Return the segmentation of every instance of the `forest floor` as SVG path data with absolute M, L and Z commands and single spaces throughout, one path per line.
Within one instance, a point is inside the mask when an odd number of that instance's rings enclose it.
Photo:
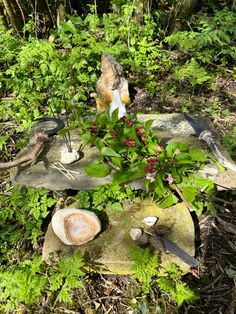
M 119 314 L 128 313 L 184 313 L 231 314 L 236 313 L 236 229 L 236 225 L 236 190 L 232 191 L 219 191 L 215 205 L 218 210 L 218 216 L 213 218 L 207 210 L 199 220 L 193 216 L 196 232 L 196 256 L 202 264 L 197 275 L 189 274 L 185 275 L 185 280 L 191 288 L 197 291 L 199 295 L 199 300 L 189 305 L 185 305 L 178 309 L 166 295 L 162 295 L 154 288 L 148 299 L 136 298 L 138 287 L 136 280 L 129 276 L 104 275 L 96 274 L 87 274 L 85 281 L 85 291 L 81 293 L 81 289 L 73 297 L 75 304 L 68 309 L 62 304 L 57 303 L 52 307 L 47 305 L 34 307 L 33 311 L 23 308 L 21 313 L 75 313 L 96 314 L 115 313 Z M 227 82 L 219 87 L 219 92 L 212 95 L 191 96 L 191 113 L 210 116 L 215 127 L 222 136 L 236 124 L 236 116 L 234 112 L 235 100 L 234 92 L 236 88 L 234 82 Z M 130 108 L 131 112 L 160 112 L 164 113 L 179 112 L 183 103 L 183 99 L 189 98 L 188 94 L 177 97 L 168 102 L 163 101 L 161 96 L 154 99 L 149 98 L 143 90 L 139 90 Z M 0 174 L 0 192 L 4 191 L 6 184 L 10 182 L 9 173 L 5 172 Z M 12 138 L 7 147 L 10 158 L 14 157 L 18 150 L 14 146 L 16 138 Z M 205 100 L 217 97 L 222 107 L 205 107 Z M 133 312 L 130 306 L 130 302 L 139 303 L 139 311 Z M 219 113 L 226 108 L 230 113 L 224 117 Z M 232 159 L 236 159 L 236 150 L 231 152 Z M 8 124 L 1 132 L 7 132 Z M 213 110 L 207 113 L 207 108 Z M 22 136 L 19 133 L 16 137 Z

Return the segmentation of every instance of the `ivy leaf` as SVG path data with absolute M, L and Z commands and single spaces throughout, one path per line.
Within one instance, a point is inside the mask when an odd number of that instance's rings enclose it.
M 206 162 L 208 160 L 206 156 L 205 155 L 204 151 L 200 148 L 196 147 L 194 147 L 189 150 L 189 154 L 192 160 L 197 161 Z
M 103 147 L 101 150 L 101 155 L 105 156 L 116 157 L 120 157 L 120 154 L 116 153 L 115 150 L 114 150 L 110 147 Z
M 101 178 L 106 177 L 109 173 L 109 168 L 106 164 L 102 163 L 96 163 L 94 162 L 85 167 L 85 171 L 89 176 L 94 177 Z

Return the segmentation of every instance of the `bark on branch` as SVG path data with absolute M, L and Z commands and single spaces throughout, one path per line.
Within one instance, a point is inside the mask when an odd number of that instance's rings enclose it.
M 0 170 L 5 170 L 14 167 L 24 164 L 25 165 L 32 164 L 36 163 L 37 159 L 37 158 L 42 151 L 44 147 L 45 143 L 48 139 L 48 135 L 45 133 L 38 133 L 36 136 L 36 142 L 34 146 L 32 147 L 30 151 L 21 157 L 18 158 L 10 162 L 0 163 Z

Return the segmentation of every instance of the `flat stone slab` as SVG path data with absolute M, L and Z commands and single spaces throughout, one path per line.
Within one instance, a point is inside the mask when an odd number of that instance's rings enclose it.
M 102 225 L 102 232 L 92 241 L 80 246 L 68 246 L 62 243 L 60 239 L 54 234 L 51 224 L 49 224 L 45 237 L 43 248 L 42 259 L 47 262 L 50 258 L 50 253 L 61 252 L 63 256 L 67 256 L 79 251 L 84 254 L 86 262 L 88 263 L 88 272 L 108 273 L 117 274 L 132 274 L 132 262 L 129 257 L 130 249 L 136 245 L 134 241 L 130 238 L 129 232 L 131 228 L 141 227 L 146 228 L 142 221 L 144 217 L 151 216 L 159 217 L 158 224 L 166 226 L 170 228 L 170 232 L 166 236 L 184 250 L 193 256 L 195 252 L 195 248 L 194 241 L 195 239 L 193 222 L 190 214 L 184 203 L 180 203 L 172 207 L 164 209 L 160 209 L 154 202 L 149 199 L 144 200 L 143 202 L 139 199 L 135 199 L 133 204 L 125 208 L 124 212 L 117 212 L 108 207 L 105 213 L 100 213 L 100 218 Z M 161 266 L 165 267 L 170 261 L 178 264 L 184 273 L 188 272 L 190 268 L 186 263 L 173 254 L 169 253 L 161 253 Z M 99 217 L 99 212 L 95 212 Z M 164 273 L 164 270 L 160 270 Z
M 104 178 L 95 178 L 88 176 L 83 168 L 99 157 L 99 152 L 97 148 L 88 145 L 81 150 L 81 145 L 79 137 L 79 130 L 77 129 L 71 131 L 71 139 L 73 148 L 79 150 L 81 158 L 76 162 L 70 165 L 64 167 L 72 172 L 70 178 L 67 173 L 62 174 L 61 170 L 52 168 L 51 164 L 56 164 L 60 159 L 60 149 L 65 146 L 64 139 L 60 136 L 54 136 L 47 144 L 44 150 L 41 154 L 38 163 L 32 166 L 20 167 L 11 171 L 11 176 L 13 184 L 17 184 L 36 187 L 43 187 L 52 190 L 62 190 L 71 189 L 80 190 L 91 189 L 98 185 L 106 184 L 112 182 L 111 174 Z M 146 114 L 138 115 L 138 120 L 144 122 L 148 120 L 153 120 L 152 129 L 164 143 L 171 141 L 183 142 L 192 144 L 203 148 L 207 154 L 211 153 L 207 145 L 196 137 L 191 135 L 195 133 L 191 126 L 185 118 L 183 114 L 177 113 L 172 114 Z M 236 174 L 229 170 L 223 170 L 212 162 L 201 171 L 201 175 L 207 177 L 220 186 L 230 189 L 236 189 Z M 219 139 L 210 120 L 199 116 L 196 120 L 203 129 L 210 129 L 218 140 L 218 146 L 223 155 L 228 159 L 232 161 L 225 148 L 220 144 Z M 143 180 L 138 180 L 130 183 L 131 187 L 144 189 L 144 184 Z M 30 144 L 20 154 L 28 151 Z M 37 126 L 32 131 L 33 134 L 38 129 Z

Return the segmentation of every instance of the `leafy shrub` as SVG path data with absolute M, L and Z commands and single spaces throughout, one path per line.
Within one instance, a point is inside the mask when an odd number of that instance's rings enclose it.
M 87 174 L 94 177 L 103 177 L 107 176 L 112 168 L 113 184 L 123 184 L 137 179 L 144 178 L 147 192 L 154 197 L 160 207 L 164 208 L 172 205 L 178 202 L 178 195 L 181 199 L 178 189 L 182 190 L 183 195 L 199 215 L 205 206 L 205 201 L 202 197 L 202 192 L 210 195 L 214 190 L 214 185 L 210 180 L 202 178 L 191 172 L 200 168 L 209 160 L 200 148 L 196 147 L 191 147 L 183 143 L 168 143 L 165 148 L 159 145 L 159 141 L 155 133 L 151 129 L 152 121 L 148 121 L 144 124 L 140 122 L 134 116 L 128 116 L 121 119 L 117 119 L 117 112 L 114 112 L 110 119 L 109 112 L 101 113 L 96 116 L 95 122 L 87 121 L 83 119 L 80 121 L 83 143 L 90 143 L 97 146 L 100 151 L 100 158 L 94 162 L 85 167 Z
M 126 199 L 132 200 L 135 196 L 135 194 L 129 186 L 120 186 L 116 184 L 106 184 L 108 185 L 97 186 L 94 190 L 84 191 L 79 191 L 78 194 L 74 197 L 79 203 L 78 207 L 80 208 L 89 209 L 93 208 L 97 210 L 104 210 L 108 206 L 109 206 L 116 210 L 122 210 L 122 202 Z
M 236 48 L 233 44 L 236 33 L 235 25 L 236 21 L 236 16 L 235 12 L 231 11 L 227 8 L 222 9 L 224 10 L 216 11 L 215 13 L 211 18 L 202 16 L 196 16 L 192 25 L 192 29 L 189 31 L 180 31 L 165 38 L 165 42 L 172 46 L 177 46 L 178 48 L 184 55 L 180 55 L 181 59 L 185 61 L 185 65 L 179 65 L 176 67 L 174 72 L 175 78 L 180 79 L 184 78 L 189 81 L 192 86 L 199 84 L 211 83 L 214 77 L 214 71 L 212 76 L 208 73 L 210 68 L 212 72 L 215 68 L 222 71 L 226 65 L 231 65 L 236 58 Z
M 29 129 L 32 125 L 31 121 L 43 114 L 52 113 L 52 111 L 60 113 L 65 111 L 65 105 L 77 115 L 82 112 L 81 107 L 85 108 L 86 101 L 90 99 L 90 93 L 94 92 L 100 61 L 101 53 L 112 53 L 124 66 L 125 70 L 131 73 L 135 71 L 140 75 L 139 82 L 150 87 L 150 92 L 154 91 L 156 84 L 153 79 L 156 72 L 160 67 L 156 59 L 163 60 L 162 48 L 157 45 L 155 31 L 157 27 L 152 17 L 148 15 L 145 19 L 143 25 L 131 18 L 134 6 L 128 5 L 122 7 L 121 15 L 107 14 L 100 18 L 94 14 L 88 14 L 83 20 L 79 17 L 69 16 L 67 21 L 61 23 L 59 29 L 52 31 L 56 39 L 55 44 L 45 40 L 29 37 L 28 41 L 17 41 L 9 32 L 2 36 L 2 46 L 5 40 L 8 44 L 3 49 L 6 66 L 0 80 L 3 84 L 7 85 L 7 91 L 14 94 L 14 98 L 5 101 L 0 111 L 2 119 L 13 119 L 22 124 L 25 129 Z M 163 59 L 168 62 L 168 58 Z
M 198 62 L 193 58 L 190 60 L 186 61 L 186 63 L 180 67 L 176 67 L 176 69 L 174 73 L 174 79 L 182 81 L 186 80 L 194 87 L 198 85 L 202 85 L 203 83 L 207 83 L 212 82 L 212 78 L 206 70 L 198 64 Z
M 1 230 L 0 239 L 2 243 L 6 242 L 13 245 L 19 241 L 26 240 L 30 240 L 33 244 L 37 244 L 37 239 L 42 233 L 41 227 L 44 219 L 46 218 L 49 213 L 49 210 L 56 201 L 55 199 L 48 195 L 48 191 L 42 188 L 37 189 L 31 188 L 22 188 L 15 186 L 9 196 L 1 194 L 0 197 L 1 208 L 0 215 L 0 224 Z
M 235 127 L 231 130 L 233 131 L 227 132 L 222 140 L 223 145 L 225 146 L 229 153 L 230 154 L 232 155 L 236 148 L 236 127 Z
M 133 248 L 130 252 L 130 256 L 134 264 L 133 263 L 132 269 L 134 272 L 133 276 L 141 282 L 141 290 L 144 294 L 148 294 L 155 285 L 156 283 L 160 291 L 171 296 L 178 306 L 181 306 L 183 302 L 191 303 L 199 298 L 185 283 L 181 281 L 182 273 L 178 266 L 174 263 L 170 263 L 165 270 L 165 275 L 161 277 L 159 273 L 160 261 L 159 256 L 156 254 L 151 255 L 149 249 Z
M 43 264 L 40 256 L 36 256 L 31 260 L 25 260 L 18 265 L 7 271 L 0 271 L 0 296 L 1 294 L 0 308 L 4 313 L 17 308 L 22 304 L 29 306 L 42 301 L 45 296 L 50 297 L 62 302 L 72 304 L 72 296 L 71 296 L 73 289 L 83 287 L 80 277 L 84 275 L 83 271 L 81 269 L 84 264 L 81 254 L 77 253 L 70 258 L 59 259 L 58 263 L 50 266 Z

